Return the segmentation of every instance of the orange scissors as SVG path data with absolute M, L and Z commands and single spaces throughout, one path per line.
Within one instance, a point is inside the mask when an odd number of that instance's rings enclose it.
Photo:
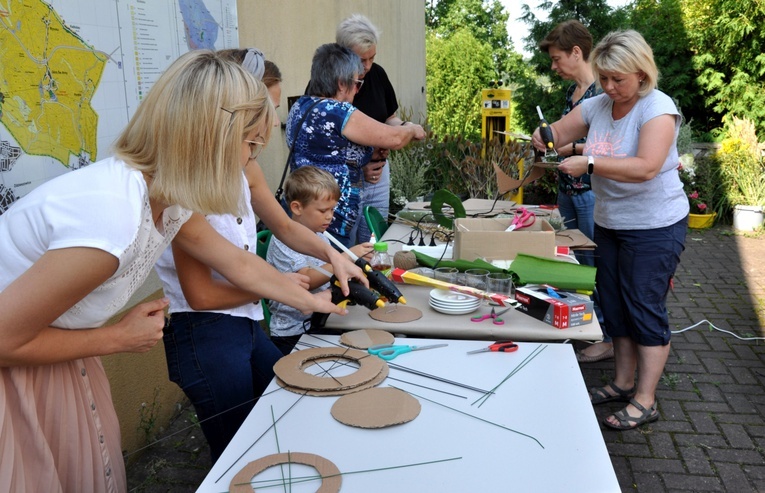
M 517 230 L 531 226 L 535 221 L 535 215 L 524 207 L 521 207 L 516 210 L 515 215 L 510 226 L 504 231 L 508 231 L 506 232 Z
M 467 352 L 467 354 L 473 354 L 483 352 L 514 352 L 518 350 L 518 345 L 512 341 L 508 340 L 498 341 L 485 348 L 480 349 Z

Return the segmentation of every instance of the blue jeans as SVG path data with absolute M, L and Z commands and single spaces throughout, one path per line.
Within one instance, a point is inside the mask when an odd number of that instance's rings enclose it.
M 597 263 L 596 281 L 599 287 L 603 310 L 610 337 L 629 337 L 642 346 L 668 345 L 671 336 L 666 305 L 670 282 L 676 270 L 685 241 L 687 222 L 687 217 L 673 225 L 649 230 L 612 230 L 596 225 L 595 232 Z
M 564 219 L 567 228 L 580 230 L 588 238 L 594 241 L 594 214 L 595 196 L 592 190 L 575 195 L 569 195 L 563 192 L 559 191 L 557 200 L 560 214 Z M 597 288 L 593 295 L 595 314 L 601 326 L 603 337 L 603 342 L 611 342 L 611 338 L 608 334 L 600 303 L 600 298 Z M 581 265 L 595 266 L 594 251 L 575 251 L 575 257 Z
M 594 214 L 595 196 L 593 192 L 589 191 L 575 195 L 569 195 L 559 191 L 557 201 L 559 207 L 559 211 L 565 222 L 567 228 L 580 230 L 587 238 L 594 241 Z M 585 265 L 594 266 L 595 264 L 592 252 L 575 252 L 575 256 L 580 263 Z
M 164 330 L 163 338 L 167 361 L 169 378 L 181 388 L 194 405 L 203 432 L 209 444 L 214 463 L 233 437 L 273 377 L 273 366 L 282 354 L 268 338 L 258 322 L 252 319 L 211 312 L 182 312 L 172 314 Z
M 365 181 L 359 211 L 359 216 L 350 234 L 350 238 L 354 245 L 369 241 L 371 234 L 365 219 L 363 212 L 364 206 L 372 206 L 376 208 L 384 218 L 387 218 L 389 210 L 390 194 L 390 161 L 382 169 L 380 180 L 376 184 L 371 184 Z M 380 237 L 375 240 L 380 241 Z

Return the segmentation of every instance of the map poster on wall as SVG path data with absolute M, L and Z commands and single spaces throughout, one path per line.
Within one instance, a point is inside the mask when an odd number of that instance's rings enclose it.
M 111 146 L 153 84 L 166 68 L 183 53 L 195 49 L 218 49 L 238 47 L 237 0 L 0 0 L 0 215 L 12 203 L 45 181 L 109 156 Z

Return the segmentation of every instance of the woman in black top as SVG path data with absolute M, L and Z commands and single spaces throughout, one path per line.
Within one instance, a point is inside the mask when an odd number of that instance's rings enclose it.
M 402 121 L 396 114 L 398 107 L 395 91 L 384 69 L 374 62 L 379 38 L 379 30 L 363 15 L 353 14 L 338 25 L 335 42 L 354 51 L 361 59 L 365 71 L 360 76 L 365 82 L 353 99 L 353 105 L 365 114 L 382 123 L 393 126 L 412 125 L 417 124 Z M 375 148 L 371 161 L 364 169 L 364 187 L 361 199 L 358 219 L 351 233 L 352 245 L 368 241 L 371 234 L 362 213 L 364 206 L 373 206 L 387 219 L 390 197 L 390 172 L 387 160 L 389 149 Z

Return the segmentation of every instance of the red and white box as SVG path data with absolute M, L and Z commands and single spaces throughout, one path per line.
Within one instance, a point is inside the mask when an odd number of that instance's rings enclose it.
M 591 323 L 593 318 L 593 302 L 589 296 L 576 293 L 561 291 L 555 291 L 558 297 L 549 294 L 548 287 L 539 285 L 529 285 L 515 289 L 515 298 L 520 304 L 516 306 L 517 310 L 560 329 L 579 326 Z

